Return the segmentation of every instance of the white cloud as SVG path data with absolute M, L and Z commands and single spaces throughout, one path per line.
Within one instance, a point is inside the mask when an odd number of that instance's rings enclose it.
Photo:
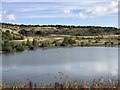
M 16 16 L 13 14 L 9 14 L 11 15 L 7 15 L 8 20 L 16 20 Z
M 80 12 L 78 16 L 81 18 L 85 19 L 87 16 L 85 14 L 81 13 Z
M 70 14 L 70 9 L 65 9 L 64 12 L 66 14 Z
M 103 2 L 116 1 L 120 1 L 118 0 L 5 0 L 2 2 L 82 2 L 80 1 L 89 2 Z
M 106 6 L 97 6 L 93 8 L 90 8 L 86 9 L 83 11 L 79 13 L 78 17 L 83 18 L 91 18 L 99 16 L 102 16 L 114 13 L 117 13 L 118 11 L 118 2 L 111 2 L 111 4 Z

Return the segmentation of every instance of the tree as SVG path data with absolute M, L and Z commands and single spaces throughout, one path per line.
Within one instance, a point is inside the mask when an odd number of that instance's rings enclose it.
M 45 41 L 41 42 L 40 48 L 41 47 L 46 47 L 50 46 L 50 43 L 48 41 Z
M 33 46 L 38 47 L 39 46 L 38 42 L 34 37 L 32 44 L 33 42 Z
M 12 40 L 13 38 L 9 30 L 5 31 L 7 32 L 2 32 L 2 40 Z
M 9 52 L 13 52 L 15 50 L 15 46 L 13 42 L 8 41 L 4 41 L 3 45 L 2 46 L 2 51 Z
M 68 37 L 64 38 L 64 39 L 62 43 L 62 46 L 71 45 L 75 44 L 76 42 L 76 41 Z
M 27 39 L 27 46 L 31 46 L 32 45 L 29 39 Z
M 26 46 L 26 44 L 23 40 L 22 45 L 25 46 Z
M 115 44 L 113 43 L 115 42 L 111 42 L 111 45 Z
M 105 47 L 107 44 L 107 42 L 104 42 Z
M 36 48 L 32 45 L 30 46 L 29 47 L 30 50 L 34 50 Z
M 83 42 L 81 42 L 81 46 L 85 46 L 85 43 Z
M 46 36 L 47 34 L 45 32 L 41 31 L 36 31 L 36 33 L 34 34 L 41 36 Z

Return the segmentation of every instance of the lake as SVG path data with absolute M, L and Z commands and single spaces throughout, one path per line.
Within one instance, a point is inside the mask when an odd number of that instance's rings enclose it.
M 22 52 L 13 53 L 9 54 L 2 54 L 2 70 L 2 80 L 3 82 L 14 83 L 22 83 L 27 82 L 27 79 L 29 79 L 33 81 L 35 83 L 52 83 L 57 82 L 55 81 L 61 82 L 66 78 L 71 81 L 76 80 L 80 81 L 85 80 L 89 81 L 87 82 L 91 82 L 96 78 L 100 78 L 102 77 L 106 79 L 113 78 L 113 77 L 117 79 L 118 75 L 118 48 L 116 47 L 74 47 L 72 48 L 59 48 L 41 49 L 37 49 L 32 51 L 28 50 L 26 50 Z

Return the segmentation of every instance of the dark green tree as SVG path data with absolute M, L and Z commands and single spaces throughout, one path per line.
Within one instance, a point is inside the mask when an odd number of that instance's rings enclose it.
M 38 41 L 34 38 L 32 44 L 34 45 L 32 46 L 38 47 L 39 45 Z

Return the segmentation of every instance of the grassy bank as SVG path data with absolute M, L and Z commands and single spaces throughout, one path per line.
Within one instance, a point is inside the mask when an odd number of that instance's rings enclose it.
M 40 48 L 45 48 L 60 47 L 77 47 L 77 46 L 81 47 L 96 46 L 114 46 L 119 44 L 118 42 L 119 38 L 116 34 L 116 37 L 115 35 L 113 36 L 101 36 L 103 37 L 97 36 L 65 36 L 59 37 L 61 36 L 57 37 L 50 36 L 40 37 L 26 37 L 25 39 L 21 40 L 11 40 L 1 41 L 3 42 L 2 47 L 2 51 L 9 52 L 24 51 L 26 49 L 35 50 L 33 49 Z

